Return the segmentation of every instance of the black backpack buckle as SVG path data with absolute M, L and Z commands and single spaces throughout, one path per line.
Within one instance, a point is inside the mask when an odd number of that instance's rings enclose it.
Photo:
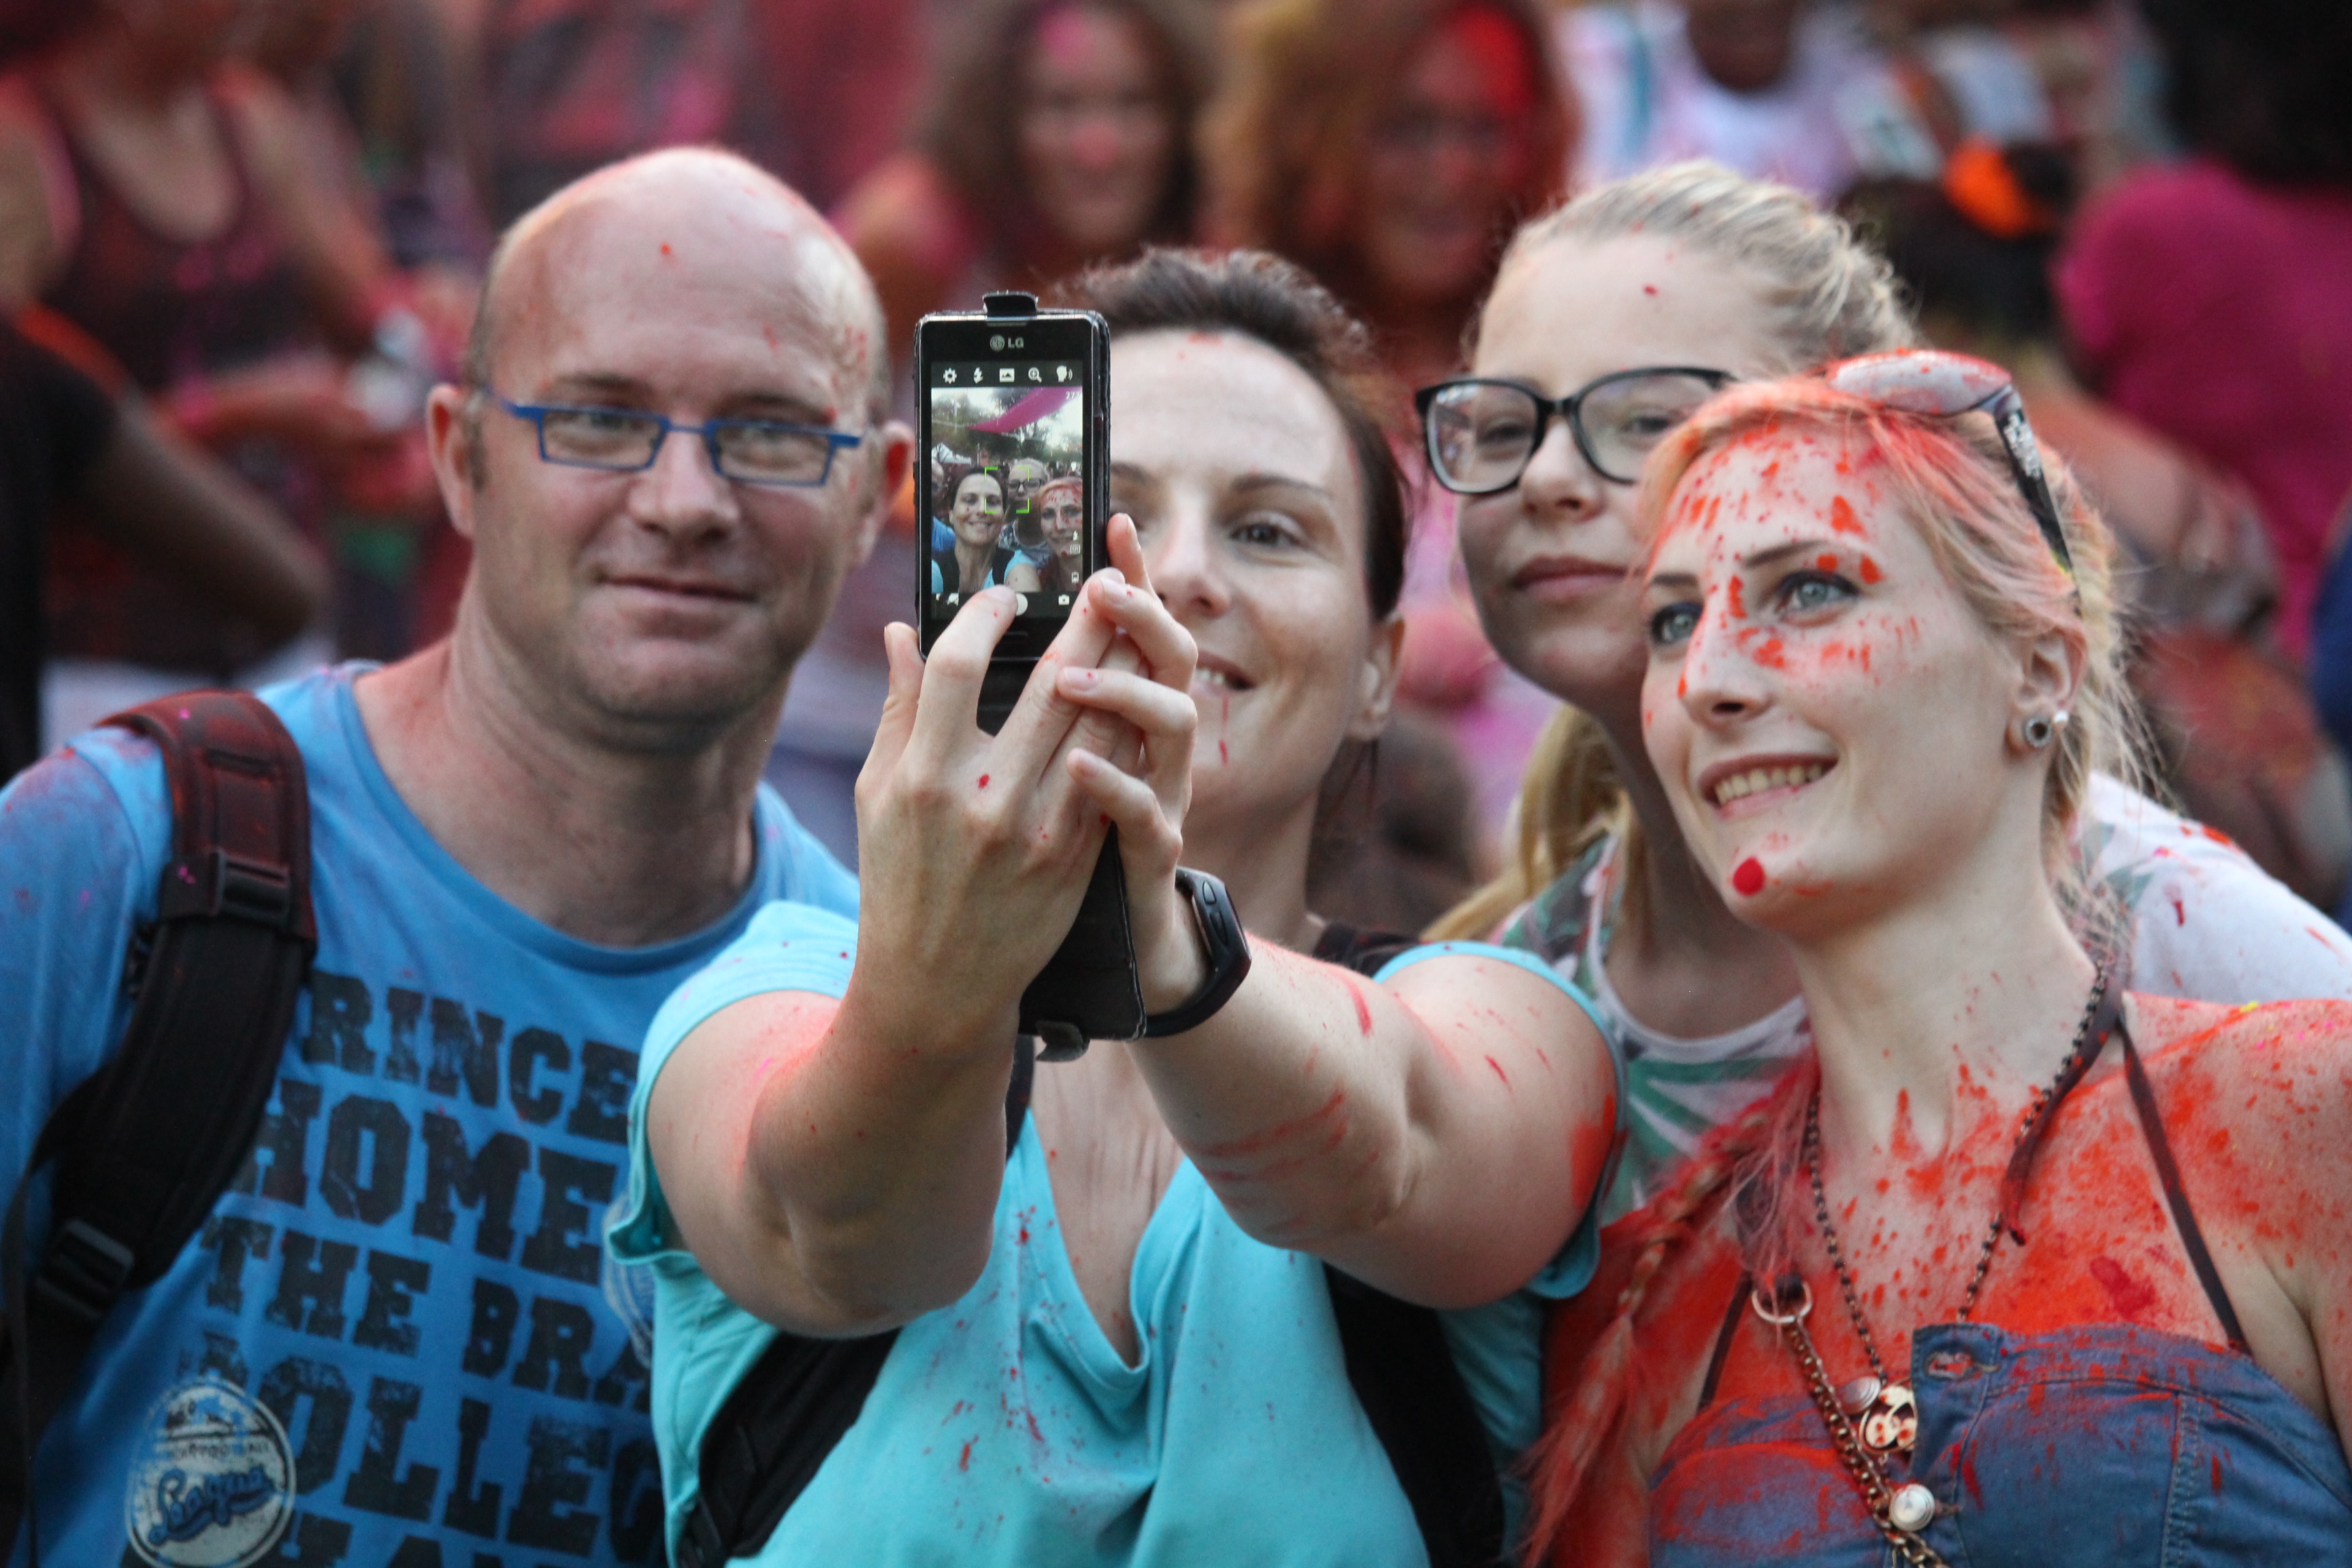
M 247 859 L 216 847 L 213 852 L 210 913 L 235 916 L 282 930 L 288 924 L 294 907 L 290 874 L 285 866 Z
M 136 1260 L 131 1249 L 86 1222 L 73 1219 L 60 1227 L 47 1247 L 29 1288 L 32 1299 L 92 1330 L 102 1321 L 121 1292 Z

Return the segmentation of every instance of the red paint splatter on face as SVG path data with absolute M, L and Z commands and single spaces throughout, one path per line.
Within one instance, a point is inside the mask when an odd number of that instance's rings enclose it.
M 1498 1079 L 1507 1087 L 1509 1083 L 1507 1074 L 1493 1056 L 1488 1055 L 1484 1058 Z
M 1883 574 L 1874 561 L 1865 555 L 1860 562 L 1859 574 L 1862 582 L 1866 585 L 1878 584 L 1883 578 Z
M 1841 495 L 1832 499 L 1830 510 L 1830 522 L 1834 531 L 1861 536 L 1864 531 L 1857 521 L 1853 509 L 1844 496 Z
M 1816 569 L 1825 573 L 1832 573 L 1837 571 L 1837 558 L 1832 554 L 1822 554 L 1816 559 Z
M 1780 638 L 1774 637 L 1765 640 L 1755 648 L 1753 655 L 1755 662 L 1762 667 L 1777 670 L 1785 668 L 1784 644 Z
M 1648 296 L 1657 296 L 1658 290 L 1654 285 L 1643 284 L 1643 293 Z
M 672 247 L 667 242 L 660 244 L 660 253 L 665 257 L 669 257 L 673 255 Z
M 982 774 L 978 781 L 978 787 L 984 790 L 991 781 L 991 774 Z
M 1731 616 L 1736 619 L 1745 619 L 1748 614 L 1744 605 L 1743 578 L 1734 574 L 1729 581 L 1728 593 Z
M 1753 896 L 1763 889 L 1766 879 L 1764 869 L 1757 859 L 1749 858 L 1739 864 L 1733 872 L 1732 882 L 1735 890 L 1743 896 Z
M 1372 1033 L 1372 1021 L 1367 1003 L 1361 992 L 1350 981 L 1349 988 L 1361 1035 L 1368 1037 Z

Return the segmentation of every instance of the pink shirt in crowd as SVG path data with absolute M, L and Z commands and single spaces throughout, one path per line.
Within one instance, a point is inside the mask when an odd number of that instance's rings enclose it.
M 2324 573 L 2329 528 L 2352 489 L 2352 192 L 2255 186 L 2217 162 L 2199 158 L 2130 176 L 2085 208 L 2054 272 L 2068 325 L 2112 404 L 2243 478 L 2260 501 L 2281 568 L 2281 640 L 2299 657 L 2308 645 L 2310 611 Z

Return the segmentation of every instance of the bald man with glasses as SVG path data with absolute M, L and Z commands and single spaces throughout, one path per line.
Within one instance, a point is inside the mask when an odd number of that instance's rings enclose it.
M 909 433 L 888 420 L 882 318 L 860 266 L 806 203 L 744 162 L 713 152 L 659 153 L 591 174 L 518 221 L 496 252 L 464 379 L 432 395 L 428 433 L 444 498 L 476 553 L 452 636 L 390 668 L 347 664 L 263 693 L 299 745 L 309 776 L 319 949 L 252 1159 L 168 1272 L 120 1304 L 37 1457 L 34 1494 L 42 1548 L 52 1563 L 643 1563 L 660 1553 L 662 1506 L 643 1357 L 604 1291 L 601 1220 L 619 1189 L 638 1046 L 662 1001 L 779 899 L 854 916 L 856 883 L 758 780 L 794 664 L 827 619 L 842 578 L 868 551 L 909 458 Z M 1 797 L 1 1012 L 16 1022 L 0 1076 L 0 1163 L 15 1180 L 48 1111 L 110 1059 L 127 1021 L 121 980 L 134 931 L 152 921 L 173 819 L 157 752 L 127 731 L 99 731 L 33 770 Z

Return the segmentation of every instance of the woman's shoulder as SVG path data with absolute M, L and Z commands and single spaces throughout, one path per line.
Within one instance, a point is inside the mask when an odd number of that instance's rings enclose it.
M 1601 880 L 1594 875 L 1615 845 L 1615 836 L 1603 834 L 1579 854 L 1567 868 L 1506 921 L 1495 940 L 1503 945 L 1535 952 L 1552 963 L 1574 962 L 1600 902 Z
M 77 240 L 79 214 L 78 186 L 65 137 L 31 76 L 22 70 L 0 75 L 0 310 L 13 310 L 36 300 L 63 265 Z
M 2183 1117 L 2218 1141 L 2237 1134 L 2266 1140 L 2352 1131 L 2352 1002 L 2326 999 L 2250 1003 L 2235 1006 L 2134 994 L 2129 999 L 2128 1023 L 2168 1122 Z
M 2352 942 L 2331 920 L 2264 872 L 2224 836 L 2202 824 L 2179 816 L 2117 780 L 2095 774 L 2081 831 L 2081 848 L 2100 880 L 2131 915 L 2132 984 L 2137 990 L 2220 1002 L 2272 1001 L 2313 996 L 2352 997 Z

